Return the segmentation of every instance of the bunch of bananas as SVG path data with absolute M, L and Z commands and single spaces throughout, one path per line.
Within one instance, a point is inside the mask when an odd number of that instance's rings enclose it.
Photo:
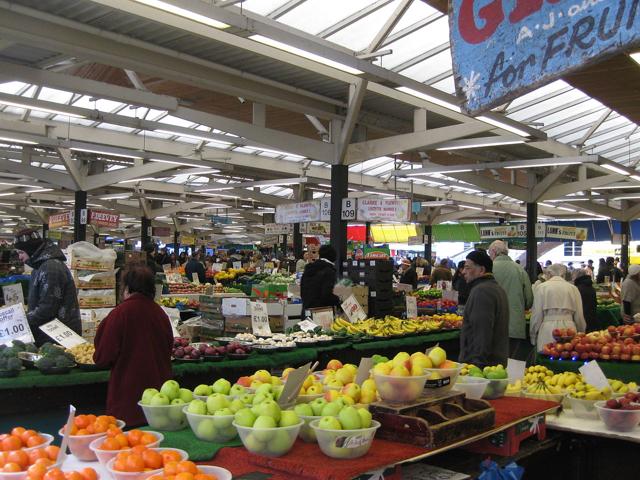
M 571 397 L 586 400 L 608 400 L 611 396 L 611 389 L 609 388 L 599 389 L 592 385 L 579 381 L 574 384 L 569 385 L 566 390 Z
M 522 388 L 522 382 L 519 378 L 518 380 L 516 380 L 514 384 L 509 384 L 506 389 L 505 393 L 508 394 L 518 394 L 521 392 Z
M 527 393 L 539 395 L 548 394 L 561 394 L 562 392 L 561 388 L 557 386 L 548 385 L 545 381 L 540 381 L 530 384 L 526 389 Z
M 582 382 L 582 376 L 573 372 L 562 372 L 564 373 L 555 374 L 549 378 L 545 379 L 545 382 L 549 385 L 553 386 L 557 386 L 561 389 L 564 389 L 576 384 Z
M 388 336 L 403 335 L 414 333 L 424 333 L 439 329 L 442 325 L 442 321 L 430 320 L 416 320 L 418 319 L 405 320 L 392 316 L 387 316 L 382 319 L 369 318 L 355 323 L 351 323 L 340 317 L 336 318 L 330 327 L 333 332 L 346 333 L 352 335 Z
M 527 385 L 536 383 L 543 380 L 548 377 L 551 377 L 555 374 L 551 370 L 543 366 L 539 365 L 534 365 L 536 366 L 531 366 L 526 369 L 525 374 L 523 378 L 523 383 Z
M 611 379 L 607 379 L 611 387 L 612 392 L 620 394 L 624 394 L 630 392 L 635 392 L 638 390 L 638 386 L 636 382 L 630 382 L 626 384 L 619 380 Z

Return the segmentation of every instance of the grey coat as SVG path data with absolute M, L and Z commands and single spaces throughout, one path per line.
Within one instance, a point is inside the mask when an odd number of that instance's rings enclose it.
M 81 331 L 81 321 L 76 288 L 70 271 L 65 264 L 66 258 L 58 246 L 46 239 L 44 243 L 26 262 L 32 269 L 28 298 L 28 309 L 27 318 L 37 346 L 52 340 L 38 328 L 40 326 L 56 318 L 80 335 Z
M 470 292 L 465 308 L 460 340 L 460 352 L 459 361 L 473 364 L 479 367 L 501 364 L 505 366 L 508 358 L 509 342 L 509 305 L 506 293 L 502 287 L 498 284 L 492 275 L 488 274 L 475 280 L 469 284 Z

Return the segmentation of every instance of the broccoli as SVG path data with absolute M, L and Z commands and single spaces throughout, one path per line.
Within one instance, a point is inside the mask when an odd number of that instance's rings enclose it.
M 2 357 L 7 358 L 9 358 L 16 357 L 19 350 L 14 346 L 3 349 L 1 353 Z
M 35 366 L 40 369 L 49 369 L 55 366 L 56 365 L 55 360 L 53 357 L 49 356 L 45 356 L 35 362 Z
M 58 367 L 72 367 L 74 363 L 74 362 L 69 359 L 68 357 L 61 355 L 55 358 L 55 366 Z
M 7 359 L 7 364 L 6 369 L 12 371 L 16 371 L 21 370 L 22 366 L 22 363 L 20 359 L 14 357 L 14 358 Z
M 13 347 L 17 349 L 19 351 L 25 351 L 25 343 L 20 340 L 16 340 L 18 339 L 12 341 L 12 343 Z
M 54 344 L 50 342 L 45 342 L 40 348 L 40 353 L 44 354 L 48 354 L 58 349 Z
M 0 370 L 7 370 L 7 359 L 2 357 L 0 357 Z
M 38 349 L 37 348 L 33 343 L 28 343 L 30 344 L 26 344 L 26 348 L 25 351 L 31 353 L 38 353 Z

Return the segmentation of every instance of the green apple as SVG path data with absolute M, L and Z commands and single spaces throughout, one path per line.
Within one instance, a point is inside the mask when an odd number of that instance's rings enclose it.
M 279 405 L 275 401 L 271 400 L 266 400 L 256 406 L 256 410 L 259 416 L 271 416 L 277 424 L 280 421 L 281 415 L 281 409 Z
M 262 383 L 270 383 L 271 381 L 271 374 L 266 370 L 262 369 L 255 372 L 253 376 L 255 380 L 259 381 Z
M 261 386 L 263 383 L 257 380 L 253 380 L 248 387 L 254 390 L 258 390 L 256 389 Z
M 174 423 L 182 423 L 186 421 L 186 417 L 183 411 L 184 407 L 186 404 L 179 399 L 175 399 L 172 403 L 172 408 L 168 409 L 168 416 L 170 420 Z M 177 401 L 176 400 L 180 403 L 173 403 Z
M 255 405 L 259 404 L 267 400 L 274 400 L 273 393 L 257 393 L 253 398 L 252 404 Z
M 275 376 L 272 376 L 271 379 L 271 384 L 274 386 L 282 385 L 283 382 L 282 381 L 279 377 Z
M 165 395 L 171 400 L 179 397 L 180 387 L 177 381 L 173 380 L 169 380 L 164 382 L 159 392 Z
M 218 379 L 212 386 L 213 393 L 217 393 L 225 395 L 229 394 L 231 387 L 231 385 L 229 381 L 223 378 L 220 379 Z
M 207 396 L 211 395 L 212 391 L 212 390 L 211 386 L 203 384 L 200 384 L 195 388 L 193 392 L 195 395 L 202 396 Z
M 230 388 L 229 395 L 234 396 L 240 397 L 246 394 L 246 388 L 241 385 L 235 384 Z
M 223 429 L 228 428 L 232 423 L 234 418 L 234 414 L 228 407 L 223 409 L 219 410 L 214 413 L 214 424 L 217 429 Z
M 307 389 L 306 394 L 307 395 L 315 395 L 322 394 L 323 392 L 323 388 L 321 384 L 313 384 Z
M 266 442 L 270 441 L 273 436 L 275 432 L 273 429 L 277 428 L 277 423 L 273 417 L 265 415 L 260 415 L 254 423 L 253 428 L 256 429 L 253 433 L 259 441 Z
M 248 408 L 244 408 L 234 413 L 234 419 L 235 423 L 241 426 L 246 427 L 252 427 L 256 419 L 256 417 L 252 411 Z
M 343 382 L 336 378 L 335 378 L 333 379 L 332 379 L 328 382 L 326 384 L 327 387 L 331 387 L 336 389 L 340 389 L 344 386 Z
M 180 388 L 179 393 L 179 398 L 185 403 L 190 403 L 193 399 L 193 393 L 188 389 L 184 388 Z
M 298 404 L 294 406 L 294 410 L 297 415 L 302 416 L 314 416 L 314 413 L 312 408 L 311 405 L 303 403 L 304 404 Z
M 250 393 L 246 393 L 240 397 L 240 400 L 242 400 L 244 404 L 249 405 L 253 403 L 253 400 L 255 396 L 255 394 Z
M 350 406 L 344 408 L 339 412 L 338 419 L 341 424 L 343 429 L 348 430 L 352 430 L 361 429 L 362 425 L 361 418 L 358 411 L 355 407 Z
M 246 436 L 243 442 L 246 448 L 250 451 L 256 453 L 261 453 L 265 451 L 266 447 L 265 442 L 259 440 L 256 435 L 256 431 Z
M 232 400 L 229 406 L 229 408 L 234 414 L 238 411 L 243 408 L 245 408 L 245 404 L 240 399 L 236 398 L 237 399 Z
M 277 456 L 283 455 L 288 452 L 291 448 L 296 438 L 292 439 L 289 431 L 280 430 L 276 431 L 271 439 L 268 443 L 267 447 L 270 454 Z
M 205 402 L 201 400 L 197 399 L 190 401 L 187 411 L 194 414 L 201 415 L 207 415 L 207 406 Z
M 159 393 L 158 389 L 152 388 L 148 388 L 144 390 L 140 403 L 146 405 L 150 404 L 151 400 L 155 395 Z
M 171 405 L 184 405 L 187 403 L 182 400 L 182 399 L 178 397 L 179 398 L 174 399 L 171 401 Z
M 293 410 L 285 410 L 281 412 L 281 417 L 279 423 L 279 427 L 286 427 L 299 424 L 300 423 L 300 419 L 297 413 Z
M 237 428 L 232 425 L 231 426 L 226 428 L 219 431 L 219 437 L 221 437 L 219 441 L 222 442 L 228 441 L 238 436 Z
M 194 432 L 197 437 L 202 440 L 207 441 L 213 441 L 217 438 L 218 433 L 215 427 L 213 419 L 204 419 L 199 422 L 195 432 Z
M 230 404 L 229 399 L 224 395 L 218 393 L 214 393 L 208 397 L 206 402 L 207 406 L 208 413 L 212 415 L 215 411 L 220 410 L 224 408 L 228 408 Z
M 277 385 L 273 386 L 273 397 L 276 401 L 279 399 L 284 388 L 284 386 L 282 385 Z M 278 377 L 273 377 L 276 378 Z
M 331 416 L 338 416 L 339 413 L 343 406 L 336 402 L 328 402 L 322 409 L 321 415 L 322 417 Z
M 313 415 L 316 416 L 320 416 L 323 409 L 327 402 L 324 398 L 317 398 L 310 403 L 310 405 L 313 411 Z
M 171 400 L 167 395 L 162 393 L 158 393 L 152 397 L 149 404 L 152 406 L 165 406 L 170 404 Z
M 257 387 L 256 392 L 255 390 L 256 395 L 263 394 L 269 394 L 267 393 L 273 394 L 273 385 L 270 383 L 266 384 L 263 384 Z
M 318 427 L 322 429 L 329 430 L 342 430 L 342 426 L 337 418 L 333 416 L 327 416 L 323 417 L 319 420 Z
M 357 410 L 361 420 L 361 428 L 370 428 L 372 423 L 372 414 L 367 409 L 363 408 L 358 408 Z

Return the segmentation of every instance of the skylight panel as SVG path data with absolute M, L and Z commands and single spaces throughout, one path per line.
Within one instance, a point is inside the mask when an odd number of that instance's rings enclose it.
M 375 2 L 375 0 L 350 0 L 346 2 L 343 0 L 306 0 L 302 4 L 278 19 L 278 21 L 301 30 L 315 35 Z M 375 24 L 369 27 L 370 30 L 375 28 Z

